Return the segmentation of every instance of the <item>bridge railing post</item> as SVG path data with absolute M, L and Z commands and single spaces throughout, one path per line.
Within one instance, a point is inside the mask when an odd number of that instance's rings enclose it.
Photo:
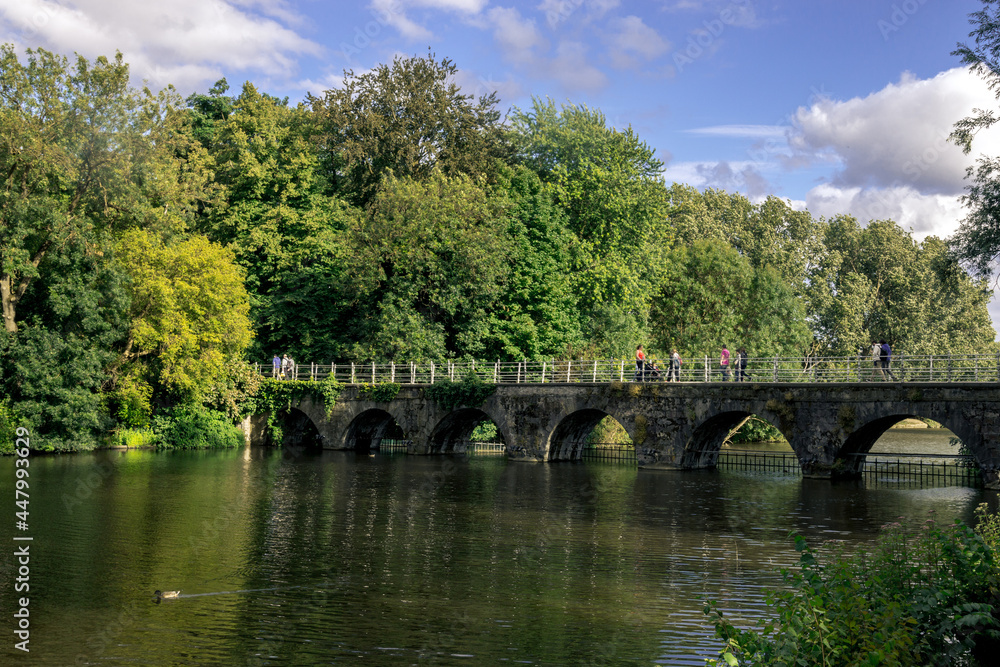
M 624 359 L 623 359 L 620 364 L 620 382 L 624 382 Z
M 498 383 L 499 365 L 500 363 L 498 359 L 495 363 L 494 370 L 493 379 L 493 383 L 496 384 Z
M 356 371 L 355 362 L 351 362 L 351 384 L 356 384 Z
M 704 381 L 707 382 L 710 380 L 710 376 L 708 356 L 705 354 L 704 361 Z
M 541 378 L 541 383 L 544 383 L 545 381 L 546 367 L 546 363 L 548 362 L 543 361 L 542 371 Z
M 778 381 L 778 361 L 776 355 L 773 359 L 773 381 L 776 382 Z
M 376 363 L 372 362 L 371 367 L 371 380 L 372 384 L 376 384 L 376 369 L 375 364 Z

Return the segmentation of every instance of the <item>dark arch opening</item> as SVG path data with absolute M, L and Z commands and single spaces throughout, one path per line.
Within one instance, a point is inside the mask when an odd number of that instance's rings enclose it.
M 631 446 L 632 440 L 623 425 L 606 412 L 596 409 L 584 409 L 570 414 L 560 422 L 550 437 L 547 457 L 549 461 L 573 461 L 582 459 L 584 450 L 595 445 L 606 444 L 596 442 L 597 439 L 603 440 L 610 436 L 617 442 L 619 440 Z
M 323 447 L 323 441 L 321 435 L 310 417 L 296 408 L 289 408 L 275 414 L 273 422 L 275 427 L 268 436 L 266 445 L 275 445 L 274 437 L 280 431 L 280 445 L 285 448 L 294 447 L 310 449 L 318 449 Z
M 392 415 L 381 409 L 371 409 L 363 412 L 354 418 L 347 430 L 345 437 L 345 448 L 360 452 L 366 452 L 379 449 L 383 438 L 405 439 L 405 434 Z
M 686 446 L 681 467 L 700 468 L 716 467 L 718 460 L 719 454 L 723 446 L 730 438 L 742 428 L 756 421 L 773 427 L 769 432 L 779 431 L 770 421 L 746 411 L 730 411 L 714 415 L 700 424 L 694 431 Z
M 474 432 L 485 435 L 494 430 L 496 435 L 491 439 L 496 442 L 504 443 L 503 437 L 492 418 L 484 411 L 473 408 L 464 408 L 451 413 L 439 422 L 430 436 L 429 452 L 443 454 L 466 453 L 472 441 Z

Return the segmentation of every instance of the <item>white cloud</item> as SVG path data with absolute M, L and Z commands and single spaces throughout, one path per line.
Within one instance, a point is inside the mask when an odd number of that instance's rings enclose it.
M 670 44 L 665 40 L 652 28 L 645 24 L 641 18 L 637 16 L 632 15 L 611 21 L 611 28 L 605 39 L 608 44 L 612 61 L 615 67 L 632 69 L 638 65 L 637 57 L 647 61 L 651 60 L 663 54 L 670 48 Z
M 555 58 L 550 63 L 550 74 L 570 90 L 595 90 L 604 87 L 608 81 L 605 74 L 595 67 L 589 64 L 586 59 L 586 45 L 581 42 L 571 41 L 561 41 L 558 46 Z
M 176 0 L 168 5 L 144 3 L 110 3 L 99 0 L 77 0 L 72 7 L 48 0 L 0 0 L 0 14 L 5 24 L 2 37 L 5 41 L 27 42 L 64 54 L 76 52 L 90 59 L 120 50 L 130 64 L 134 78 L 148 80 L 152 87 L 159 88 L 171 83 L 184 93 L 222 77 L 227 70 L 253 70 L 267 76 L 284 79 L 294 74 L 297 67 L 296 57 L 303 54 L 321 55 L 321 47 L 271 18 L 246 11 L 220 0 Z M 290 16 L 289 10 L 281 2 L 244 2 L 244 6 L 261 7 L 264 14 Z
M 884 188 L 841 187 L 830 184 L 824 184 L 811 189 L 806 196 L 806 207 L 815 216 L 831 217 L 840 214 L 853 215 L 864 225 L 873 220 L 892 219 L 904 229 L 912 230 L 914 238 L 921 240 L 931 234 L 943 238 L 954 233 L 965 214 L 958 195 L 920 193 L 910 186 L 899 186 Z
M 965 170 L 973 161 L 973 157 L 963 155 L 959 148 L 946 140 L 955 122 L 972 113 L 973 108 L 990 108 L 996 100 L 983 81 L 962 68 L 945 71 L 932 79 L 919 80 L 906 73 L 898 83 L 890 85 L 866 97 L 842 101 L 821 99 L 808 108 L 801 108 L 794 114 L 791 146 L 802 156 L 820 156 L 832 152 L 841 160 L 842 166 L 833 177 L 833 184 L 843 188 L 899 187 L 906 186 L 921 194 L 959 194 L 963 191 Z M 977 137 L 975 149 L 990 154 L 1000 153 L 1000 132 L 990 130 Z
M 498 8 L 491 8 L 486 16 L 494 27 L 493 35 L 505 57 L 510 61 L 516 64 L 529 64 L 537 58 L 536 49 L 544 49 L 547 45 L 537 28 L 534 20 L 523 18 L 518 10 L 514 8 Z

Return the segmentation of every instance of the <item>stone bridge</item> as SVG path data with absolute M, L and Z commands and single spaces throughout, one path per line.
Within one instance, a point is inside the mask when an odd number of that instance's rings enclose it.
M 905 418 L 922 417 L 938 421 L 957 435 L 980 464 L 988 488 L 1000 488 L 1000 383 L 711 383 L 643 384 L 614 382 L 606 385 L 585 383 L 497 385 L 495 393 L 481 405 L 444 409 L 425 395 L 425 385 L 403 385 L 395 400 L 380 403 L 359 399 L 357 385 L 346 386 L 329 412 L 319 397 L 303 399 L 286 415 L 286 439 L 308 433 L 326 449 L 367 451 L 385 437 L 408 439 L 412 455 L 462 453 L 475 426 L 488 419 L 495 423 L 511 460 L 544 462 L 580 459 L 587 434 L 608 414 L 623 426 L 634 443 L 640 468 L 680 470 L 713 467 L 729 433 L 752 415 L 770 422 L 786 437 L 799 460 L 804 476 L 828 478 L 859 473 L 862 457 L 844 457 L 853 453 L 867 453 L 884 431 Z M 251 444 L 268 444 L 267 415 L 254 415 L 246 426 Z

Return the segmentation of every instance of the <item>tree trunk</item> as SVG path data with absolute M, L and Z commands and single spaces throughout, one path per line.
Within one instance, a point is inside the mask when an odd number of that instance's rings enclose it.
M 15 317 L 16 311 L 16 300 L 17 298 L 12 289 L 12 276 L 8 274 L 0 277 L 0 300 L 2 300 L 2 314 L 4 329 L 11 334 L 17 331 L 17 326 Z

